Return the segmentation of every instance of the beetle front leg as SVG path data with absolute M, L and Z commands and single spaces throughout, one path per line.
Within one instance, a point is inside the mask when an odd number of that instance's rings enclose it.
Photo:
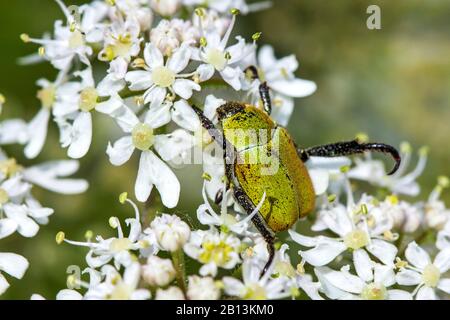
M 252 221 L 256 228 L 260 233 L 263 237 L 267 245 L 269 256 L 268 260 L 260 274 L 260 278 L 268 271 L 274 259 L 275 253 L 275 248 L 274 246 L 275 238 L 274 234 L 267 226 L 261 215 L 258 213 L 253 216 Z M 238 186 L 233 186 L 233 190 L 236 201 L 243 207 L 245 211 L 249 214 L 254 211 L 256 207 L 254 205 L 250 200 L 244 191 Z
M 344 156 L 363 153 L 367 151 L 375 151 L 380 152 L 387 153 L 391 155 L 395 161 L 395 164 L 393 168 L 387 175 L 391 175 L 396 172 L 399 167 L 401 162 L 401 158 L 398 151 L 393 147 L 389 145 L 381 143 L 360 143 L 357 139 L 351 141 L 334 143 L 325 145 L 317 146 L 305 149 L 298 149 L 298 154 L 304 163 L 312 156 L 323 157 L 333 157 Z
M 251 78 L 254 80 L 258 79 L 261 82 L 259 86 L 259 92 L 260 98 L 263 104 L 264 109 L 268 115 L 270 115 L 272 110 L 272 107 L 270 95 L 270 89 L 268 86 L 266 81 L 261 81 L 257 68 L 254 66 L 250 66 L 245 69 L 244 73 L 250 73 Z

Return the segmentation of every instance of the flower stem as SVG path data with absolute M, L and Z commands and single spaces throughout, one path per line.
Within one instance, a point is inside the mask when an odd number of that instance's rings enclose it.
M 176 277 L 178 285 L 183 292 L 186 292 L 186 279 L 185 268 L 184 253 L 182 249 L 180 249 L 172 253 L 172 261 L 177 274 Z

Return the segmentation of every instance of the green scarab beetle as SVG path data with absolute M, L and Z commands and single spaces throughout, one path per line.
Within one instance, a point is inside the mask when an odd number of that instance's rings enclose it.
M 221 129 L 216 128 L 214 124 L 203 114 L 201 110 L 193 106 L 201 121 L 203 126 L 211 136 L 223 149 L 226 177 L 235 199 L 248 214 L 252 213 L 259 205 L 259 209 L 252 221 L 267 243 L 269 254 L 269 258 L 261 274 L 262 275 L 267 271 L 273 260 L 275 252 L 274 246 L 275 234 L 288 229 L 301 217 L 305 216 L 315 208 L 315 194 L 312 182 L 307 169 L 304 163 L 312 156 L 323 157 L 334 157 L 362 153 L 366 151 L 377 151 L 391 154 L 395 161 L 395 166 L 389 174 L 393 174 L 398 168 L 401 161 L 398 151 L 392 146 L 380 143 L 361 143 L 357 140 L 342 142 L 302 149 L 297 147 L 294 141 L 286 129 L 278 125 L 270 118 L 271 106 L 269 88 L 264 81 L 259 88 L 260 97 L 265 109 L 238 102 L 228 102 L 218 108 L 217 113 Z M 258 77 L 256 68 L 250 67 L 246 71 L 250 71 L 254 78 Z M 220 202 L 222 197 L 219 193 L 215 202 Z

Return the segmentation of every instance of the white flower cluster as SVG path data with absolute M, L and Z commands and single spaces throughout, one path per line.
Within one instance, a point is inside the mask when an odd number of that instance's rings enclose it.
M 42 187 L 52 191 L 64 194 L 74 194 L 84 192 L 88 187 L 86 181 L 79 179 L 70 179 L 64 178 L 76 172 L 79 166 L 76 160 L 65 160 L 48 162 L 38 165 L 26 168 L 17 163 L 16 159 L 10 158 L 0 149 L 0 239 L 4 239 L 16 232 L 27 238 L 32 238 L 38 233 L 40 226 L 48 223 L 50 215 L 54 213 L 53 209 L 43 206 L 33 197 L 31 190 L 34 185 Z M 21 280 L 29 265 L 28 259 L 18 254 L 9 252 L 0 252 L 0 295 L 4 293 L 10 285 L 2 273 L 3 272 Z
M 297 78 L 298 60 L 292 55 L 278 60 L 271 46 L 256 46 L 261 34 L 256 32 L 249 41 L 240 36 L 231 37 L 239 14 L 262 9 L 270 5 L 265 2 L 248 5 L 242 0 L 149 0 L 97 0 L 79 7 L 76 14 L 60 0 L 56 0 L 66 18 L 55 23 L 52 37 L 33 38 L 26 34 L 21 35 L 23 41 L 40 45 L 37 55 L 24 58 L 24 62 L 48 61 L 59 71 L 55 81 L 38 80 L 41 109 L 29 123 L 17 119 L 0 122 L 0 144 L 22 143 L 26 157 L 35 158 L 44 146 L 50 117 L 59 128 L 60 143 L 71 159 L 83 158 L 90 149 L 97 116 L 107 116 L 124 134 L 114 142 L 105 143 L 106 153 L 114 167 L 124 165 L 136 150 L 140 158 L 134 193 L 138 201 L 147 203 L 154 186 L 158 190 L 164 206 L 170 209 L 177 207 L 181 191 L 178 179 L 173 170 L 186 163 L 192 148 L 200 146 L 204 174 L 203 203 L 198 207 L 196 224 L 204 226 L 198 230 L 189 226 L 181 216 L 140 211 L 124 192 L 119 200 L 134 207 L 135 217 L 124 220 L 129 232 L 125 233 L 118 217 L 110 217 L 108 225 L 117 230 L 117 235 L 106 238 L 87 232 L 85 242 L 68 240 L 63 232 L 57 233 L 56 240 L 88 248 L 85 273 L 90 277 L 88 282 L 71 275 L 68 280 L 69 289 L 60 290 L 56 299 L 218 299 L 224 297 L 255 299 L 309 298 L 314 299 L 432 299 L 449 296 L 450 279 L 445 276 L 450 267 L 450 211 L 440 199 L 441 192 L 450 185 L 447 178 L 440 177 L 437 186 L 425 202 L 410 202 L 421 191 L 417 180 L 426 166 L 427 149 L 420 149 L 417 167 L 407 172 L 413 154 L 408 143 L 401 146 L 402 162 L 397 172 L 389 177 L 382 162 L 367 155 L 357 159 L 353 167 L 349 158 L 327 159 L 312 157 L 306 163 L 317 195 L 316 208 L 309 219 L 302 219 L 290 230 L 288 239 L 281 234 L 273 261 L 266 272 L 262 272 L 269 258 L 266 242 L 253 226 L 252 219 L 267 200 L 263 193 L 255 211 L 246 213 L 234 199 L 223 180 L 225 174 L 222 155 L 212 151 L 213 140 L 205 131 L 191 105 L 202 103 L 204 115 L 213 123 L 217 123 L 216 109 L 232 94 L 243 102 L 263 107 L 259 91 L 264 81 L 269 88 L 273 107 L 271 116 L 279 125 L 286 126 L 293 111 L 294 99 L 312 94 L 317 89 L 313 82 Z M 77 161 L 54 162 L 23 170 L 6 158 L 0 189 L 0 239 L 16 231 L 25 236 L 32 236 L 53 210 L 42 208 L 29 194 L 30 182 L 64 193 L 82 192 L 86 185 L 79 181 L 57 179 L 75 172 Z M 17 277 L 22 277 L 28 263 L 20 256 L 0 256 L 0 270 Z M 360 182 L 373 185 L 374 194 L 357 192 Z M 219 207 L 209 201 L 223 195 Z M 256 68 L 259 78 L 246 72 L 252 67 Z M 289 251 L 290 246 L 301 247 L 297 255 Z M 115 132 L 110 131 L 111 140 L 115 139 Z M 0 106 L 6 100 L 0 95 Z

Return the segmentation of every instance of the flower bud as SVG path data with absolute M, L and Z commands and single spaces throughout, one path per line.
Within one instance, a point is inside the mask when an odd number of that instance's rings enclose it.
M 180 249 L 188 240 L 190 236 L 190 230 L 189 226 L 178 217 L 174 215 L 164 214 L 161 216 L 156 218 L 152 221 L 151 226 L 155 233 L 158 244 L 162 249 L 167 251 L 174 252 Z
M 150 256 L 147 261 L 147 264 L 143 266 L 142 274 L 143 278 L 149 285 L 154 286 L 162 287 L 167 285 L 175 279 L 176 273 L 171 260 L 167 259 L 162 259 L 156 256 Z
M 200 277 L 195 275 L 189 277 L 189 282 L 187 292 L 187 297 L 191 300 L 215 300 L 219 299 L 220 295 L 220 291 L 213 278 L 209 277 Z
M 178 287 L 172 286 L 165 290 L 161 289 L 158 289 L 156 293 L 155 300 L 185 300 L 182 290 Z
M 156 12 L 162 16 L 167 17 L 165 16 L 170 16 L 174 15 L 179 8 L 181 4 L 180 0 L 151 0 L 151 8 Z

